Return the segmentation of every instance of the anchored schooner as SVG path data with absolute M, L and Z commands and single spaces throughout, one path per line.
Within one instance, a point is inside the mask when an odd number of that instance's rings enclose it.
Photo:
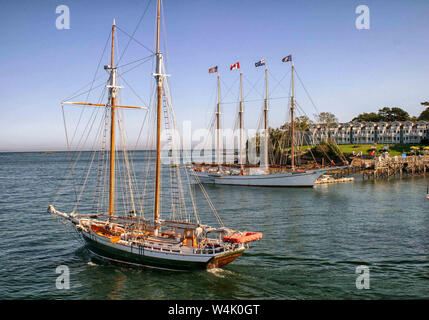
M 156 50 L 153 55 L 156 59 L 156 69 L 153 75 L 156 81 L 156 104 L 154 112 L 156 121 L 156 147 L 154 191 L 150 198 L 154 200 L 153 208 L 153 219 L 144 217 L 136 202 L 140 197 L 135 196 L 136 189 L 127 184 L 125 188 L 130 190 L 124 207 L 130 209 L 119 212 L 117 198 L 120 187 L 116 185 L 118 170 L 129 169 L 131 162 L 126 152 L 121 160 L 126 164 L 126 168 L 120 168 L 114 165 L 119 162 L 115 157 L 115 128 L 122 125 L 117 119 L 119 110 L 128 108 L 143 109 L 145 108 L 117 104 L 118 92 L 122 87 L 118 85 L 118 69 L 114 60 L 114 45 L 116 25 L 114 20 L 111 32 L 111 54 L 110 65 L 104 67 L 110 76 L 106 88 L 108 95 L 107 103 L 83 103 L 66 101 L 62 104 L 102 107 L 107 115 L 106 127 L 109 133 L 109 147 L 105 162 L 108 166 L 108 170 L 100 170 L 101 176 L 105 175 L 106 192 L 108 196 L 94 201 L 105 202 L 106 211 L 101 211 L 77 213 L 75 209 L 70 213 L 65 213 L 56 209 L 53 204 L 49 205 L 48 212 L 71 223 L 80 236 L 86 241 L 88 249 L 95 255 L 111 261 L 144 267 L 153 267 L 165 269 L 182 270 L 201 268 L 217 268 L 232 262 L 244 252 L 249 242 L 261 239 L 263 233 L 232 230 L 224 226 L 221 220 L 203 187 L 202 190 L 220 225 L 215 228 L 201 223 L 196 210 L 196 200 L 192 198 L 192 209 L 196 217 L 194 222 L 187 218 L 179 219 L 177 212 L 186 206 L 183 190 L 170 192 L 172 204 L 170 211 L 171 219 L 161 219 L 163 197 L 161 199 L 161 118 L 166 109 L 168 90 L 163 59 L 159 44 L 160 24 L 160 12 L 161 0 L 157 1 Z M 132 178 L 131 174 L 120 171 L 124 178 Z M 177 167 L 169 166 L 171 170 L 181 170 Z M 180 173 L 175 171 L 175 177 L 180 179 Z
M 265 58 L 255 64 L 256 67 L 265 65 L 265 95 L 263 113 L 263 128 L 261 140 L 261 150 L 260 165 L 256 170 L 250 166 L 245 167 L 245 161 L 243 141 L 243 115 L 244 111 L 243 104 L 243 74 L 240 68 L 240 98 L 238 115 L 239 131 L 239 153 L 238 164 L 239 170 L 234 169 L 235 166 L 222 163 L 222 159 L 220 147 L 220 122 L 221 108 L 220 85 L 220 79 L 217 67 L 209 70 L 209 73 L 217 72 L 217 103 L 215 115 L 216 115 L 216 138 L 217 160 L 215 165 L 198 164 L 193 163 L 191 169 L 195 174 L 195 178 L 198 182 L 210 184 L 247 186 L 280 187 L 313 187 L 317 179 L 322 176 L 325 172 L 345 167 L 330 167 L 311 169 L 296 168 L 295 151 L 295 126 L 294 121 L 295 99 L 295 93 L 294 74 L 295 70 L 291 55 L 282 59 L 282 62 L 291 62 L 292 88 L 292 93 L 290 101 L 290 133 L 291 143 L 290 160 L 291 166 L 287 168 L 272 170 L 269 161 L 269 122 L 268 117 L 269 107 L 268 84 L 268 70 L 265 63 Z M 231 66 L 231 70 L 239 68 L 239 63 Z

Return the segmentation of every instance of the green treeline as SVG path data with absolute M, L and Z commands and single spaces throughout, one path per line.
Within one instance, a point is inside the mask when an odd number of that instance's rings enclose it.
M 408 121 L 406 120 L 413 121 L 418 121 L 422 120 L 429 121 L 429 107 L 426 108 L 418 117 L 412 117 L 404 110 L 398 107 L 394 107 L 390 108 L 389 107 L 385 107 L 377 111 L 379 112 L 364 113 L 360 114 L 356 117 L 351 120 L 354 122 L 379 122 Z M 421 105 L 425 106 L 429 106 L 429 104 L 429 102 L 422 102 Z

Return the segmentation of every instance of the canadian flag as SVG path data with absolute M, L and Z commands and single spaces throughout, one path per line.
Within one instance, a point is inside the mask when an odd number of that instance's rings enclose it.
M 240 66 L 239 62 L 236 62 L 236 63 L 230 66 L 230 70 L 239 69 L 240 67 Z

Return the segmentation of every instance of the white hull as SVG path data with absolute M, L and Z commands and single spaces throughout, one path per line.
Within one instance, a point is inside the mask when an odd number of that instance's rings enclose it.
M 194 172 L 197 180 L 199 179 L 201 183 L 226 185 L 249 186 L 280 187 L 313 187 L 317 179 L 325 173 L 328 169 L 320 169 L 316 170 L 309 170 L 301 172 L 294 172 L 274 174 L 243 175 L 221 175 L 213 173 L 203 172 Z

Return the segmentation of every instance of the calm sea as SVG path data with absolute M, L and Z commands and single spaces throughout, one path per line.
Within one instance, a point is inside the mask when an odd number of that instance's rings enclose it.
M 45 154 L 39 153 L 0 153 L 0 299 L 7 299 L 390 299 L 429 298 L 429 201 L 425 199 L 429 177 L 417 177 L 384 181 L 356 181 L 352 183 L 321 185 L 311 189 L 291 189 L 215 186 L 207 186 L 207 190 L 227 227 L 264 232 L 264 240 L 255 243 L 240 259 L 218 271 L 178 272 L 129 268 L 110 264 L 93 258 L 74 233 L 46 212 L 47 206 L 55 199 L 56 208 L 61 210 L 61 200 L 68 201 L 73 197 L 55 198 L 69 164 L 64 153 Z M 58 276 L 55 269 L 62 264 L 68 266 L 70 271 L 70 290 L 57 290 L 55 283 Z M 362 265 L 369 267 L 370 286 L 368 290 L 356 288 L 356 268 Z M 208 207 L 202 201 L 199 205 L 203 218 Z M 136 166 L 145 158 L 143 152 Z

